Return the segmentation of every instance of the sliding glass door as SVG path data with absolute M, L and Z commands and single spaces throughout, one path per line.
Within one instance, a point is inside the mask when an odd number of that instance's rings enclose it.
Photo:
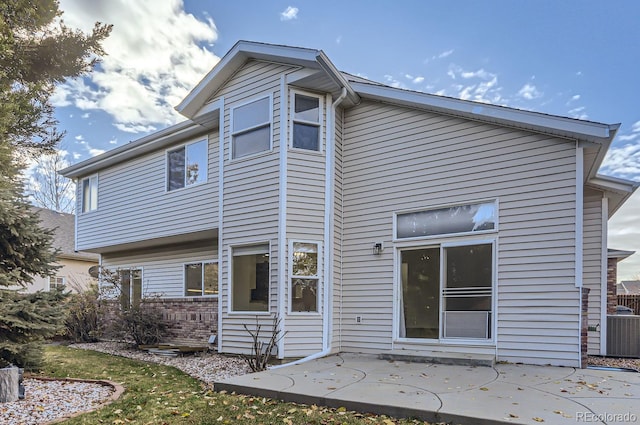
M 470 339 L 487 340 L 492 338 L 493 250 L 493 243 L 453 245 L 405 249 L 400 252 L 399 325 L 399 338 L 422 339 Z

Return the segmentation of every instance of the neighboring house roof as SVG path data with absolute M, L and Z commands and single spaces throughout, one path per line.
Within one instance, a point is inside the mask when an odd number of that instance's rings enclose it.
M 640 280 L 636 280 L 632 281 L 621 281 L 617 286 L 617 295 L 640 295 Z
M 98 262 L 100 255 L 81 251 L 75 251 L 75 217 L 73 214 L 63 213 L 48 209 L 33 207 L 31 208 L 39 214 L 42 228 L 54 229 L 54 239 L 53 246 L 61 251 L 57 258 L 64 259 L 71 259 Z
M 330 92 L 335 99 L 342 94 L 346 95 L 341 106 L 348 107 L 359 104 L 362 98 L 386 102 L 487 123 L 546 134 L 575 141 L 586 150 L 583 180 L 590 187 L 605 192 L 609 202 L 609 217 L 613 214 L 638 187 L 637 183 L 596 174 L 620 124 L 607 124 L 529 111 L 391 87 L 338 71 L 322 50 L 244 41 L 239 41 L 185 98 L 175 109 L 189 120 L 77 164 L 60 171 L 66 177 L 75 178 L 96 172 L 100 169 L 153 150 L 162 148 L 187 137 L 199 135 L 219 127 L 221 100 L 212 100 L 218 90 L 249 60 L 262 60 L 287 64 L 299 68 L 287 75 L 284 83 L 319 91 Z

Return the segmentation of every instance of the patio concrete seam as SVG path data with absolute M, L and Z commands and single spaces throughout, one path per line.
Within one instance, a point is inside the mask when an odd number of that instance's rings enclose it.
M 537 384 L 533 386 L 518 384 L 512 382 L 502 381 L 511 385 L 515 385 L 518 387 L 528 388 L 528 389 L 560 398 L 575 404 L 584 408 L 595 415 L 598 414 L 590 408 L 584 404 L 579 402 L 574 398 L 578 397 L 570 397 L 561 395 L 545 390 L 535 387 L 542 384 Z M 552 382 L 550 381 L 545 383 Z M 603 424 L 607 424 L 603 422 Z M 567 375 L 570 376 L 572 375 Z
M 290 381 L 290 385 L 285 388 L 281 389 L 284 390 L 294 387 L 292 386 L 295 386 L 295 379 L 290 376 L 282 374 L 271 372 L 274 376 L 275 375 L 288 379 Z

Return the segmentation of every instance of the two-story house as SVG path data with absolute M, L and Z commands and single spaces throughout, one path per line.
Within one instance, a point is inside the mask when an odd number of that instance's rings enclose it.
M 77 181 L 77 249 L 100 253 L 102 266 L 120 270 L 131 298 L 159 293 L 172 308 L 170 316 L 186 322 L 202 316 L 195 303 L 210 313 L 220 353 L 247 353 L 251 340 L 243 325 L 253 326 L 257 318 L 267 330 L 276 315 L 285 334 L 278 346 L 278 358 L 296 358 L 337 352 L 408 353 L 427 356 L 443 352 L 490 356 L 502 361 L 580 366 L 586 353 L 587 325 L 601 325 L 588 335 L 589 351 L 604 354 L 606 306 L 607 220 L 634 191 L 637 184 L 596 174 L 618 127 L 394 88 L 340 72 L 321 50 L 239 41 L 176 108 L 188 120 L 63 170 L 63 174 Z

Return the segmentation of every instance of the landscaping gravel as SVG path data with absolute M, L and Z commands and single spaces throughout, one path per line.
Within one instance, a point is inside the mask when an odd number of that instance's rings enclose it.
M 41 425 L 54 420 L 69 416 L 75 413 L 93 410 L 110 398 L 114 392 L 114 387 L 93 383 L 61 381 L 45 381 L 34 379 L 24 379 L 25 393 L 25 399 L 13 402 L 0 403 L 0 424 L 13 425 Z
M 113 388 L 94 383 L 55 381 L 43 381 L 32 379 L 25 379 L 26 396 L 25 400 L 9 403 L 0 403 L 0 424 L 15 425 L 39 425 L 80 412 L 92 410 L 110 398 L 113 393 Z M 243 359 L 212 353 L 202 353 L 177 357 L 167 357 L 134 349 L 127 344 L 116 342 L 100 342 L 88 344 L 75 344 L 70 346 L 79 349 L 87 349 L 144 361 L 156 363 L 175 367 L 210 386 L 216 381 L 251 372 Z M 589 356 L 589 365 L 640 370 L 640 359 L 612 358 Z
M 129 344 L 117 342 L 98 342 L 100 343 L 82 344 L 76 344 L 69 346 L 73 348 L 87 349 L 124 357 L 176 367 L 191 376 L 201 381 L 210 386 L 216 381 L 222 380 L 233 376 L 245 374 L 250 372 L 247 363 L 242 359 L 238 357 L 232 357 L 214 353 L 198 353 L 193 355 L 189 355 L 174 357 L 168 357 L 139 350 L 132 348 Z
M 94 383 L 59 381 L 45 381 L 34 379 L 25 379 L 25 400 L 7 403 L 0 403 L 0 425 L 40 425 L 81 412 L 90 411 L 107 401 L 113 394 L 114 388 Z M 133 349 L 127 344 L 115 342 L 101 342 L 88 344 L 74 344 L 69 347 L 80 349 L 87 349 L 124 357 L 176 367 L 184 372 L 210 386 L 217 380 L 221 380 L 233 376 L 248 373 L 249 368 L 243 359 L 211 353 L 200 353 L 196 355 L 187 355 L 180 357 L 167 357 Z

